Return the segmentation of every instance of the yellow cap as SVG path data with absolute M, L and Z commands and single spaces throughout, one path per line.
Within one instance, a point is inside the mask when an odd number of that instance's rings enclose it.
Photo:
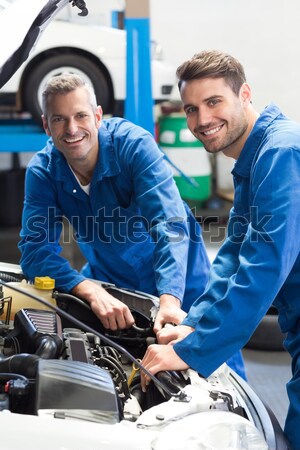
M 37 289 L 46 290 L 54 289 L 55 285 L 55 280 L 47 276 L 43 277 L 35 277 L 34 280 L 34 285 Z

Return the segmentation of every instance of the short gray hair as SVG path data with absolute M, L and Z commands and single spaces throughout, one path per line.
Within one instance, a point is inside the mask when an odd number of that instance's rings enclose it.
M 89 84 L 79 76 L 75 74 L 69 73 L 64 73 L 57 76 L 52 77 L 46 84 L 42 93 L 42 111 L 44 116 L 47 117 L 48 100 L 49 96 L 56 95 L 65 95 L 81 87 L 85 88 L 88 93 L 91 106 L 95 112 L 97 107 L 97 102 L 95 93 L 91 85 Z

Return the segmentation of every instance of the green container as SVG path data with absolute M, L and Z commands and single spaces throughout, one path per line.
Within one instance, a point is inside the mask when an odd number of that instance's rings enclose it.
M 186 116 L 181 114 L 173 114 L 168 116 L 161 116 L 158 121 L 159 129 L 159 144 L 169 158 L 182 172 L 185 175 L 196 183 L 196 186 L 190 183 L 173 168 L 174 179 L 180 192 L 181 197 L 185 200 L 190 201 L 190 200 L 202 203 L 208 199 L 211 195 L 212 171 L 209 156 L 201 143 L 193 135 L 188 128 L 186 122 Z

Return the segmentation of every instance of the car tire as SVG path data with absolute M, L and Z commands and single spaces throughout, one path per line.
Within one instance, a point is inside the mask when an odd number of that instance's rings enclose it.
M 28 111 L 37 123 L 41 123 L 41 101 L 43 88 L 46 82 L 52 77 L 60 74 L 64 72 L 71 72 L 80 75 L 93 86 L 96 96 L 98 104 L 102 106 L 104 113 L 109 113 L 113 102 L 111 90 L 108 82 L 104 74 L 95 63 L 84 56 L 75 54 L 57 54 L 42 61 L 31 67 L 25 78 L 22 89 L 23 95 L 23 110 Z
M 278 321 L 278 314 L 276 309 L 272 306 L 262 320 L 252 335 L 245 347 L 247 348 L 254 349 L 272 351 L 281 351 L 285 350 L 283 343 L 286 336 L 281 330 Z

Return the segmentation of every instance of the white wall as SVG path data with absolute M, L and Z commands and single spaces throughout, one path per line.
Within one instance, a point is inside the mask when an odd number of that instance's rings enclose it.
M 260 111 L 271 101 L 277 103 L 286 114 L 300 122 L 300 107 L 298 106 L 300 98 L 300 0 L 151 0 L 151 37 L 163 45 L 165 58 L 174 65 L 174 71 L 179 64 L 190 57 L 195 53 L 205 49 L 219 49 L 230 53 L 237 57 L 244 65 L 248 81 L 252 87 L 254 106 Z M 127 0 L 85 0 L 90 11 L 90 17 L 83 20 L 93 20 L 103 25 L 111 25 L 111 10 L 122 10 Z M 175 99 L 179 98 L 177 89 L 174 94 Z
M 190 57 L 195 53 L 204 49 L 219 49 L 230 53 L 238 58 L 244 65 L 247 77 L 253 91 L 254 106 L 260 110 L 270 101 L 274 101 L 291 117 L 300 122 L 300 0 L 151 0 L 151 29 L 152 37 L 163 45 L 165 57 L 177 67 L 182 62 Z
M 65 20 L 68 19 L 80 23 L 89 22 L 87 23 L 109 26 L 111 25 L 111 12 L 115 10 L 120 11 L 124 10 L 125 6 L 125 0 L 85 0 L 87 8 L 89 12 L 88 16 L 83 17 L 79 17 L 78 14 L 80 11 L 77 7 L 73 7 L 71 4 L 66 6 L 57 16 Z

